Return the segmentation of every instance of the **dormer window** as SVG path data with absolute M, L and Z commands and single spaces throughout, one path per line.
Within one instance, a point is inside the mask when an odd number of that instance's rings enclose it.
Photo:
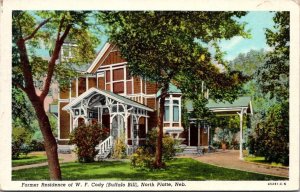
M 61 56 L 62 60 L 65 60 L 70 59 L 74 57 L 74 49 L 77 45 L 73 43 L 64 43 L 61 50 Z

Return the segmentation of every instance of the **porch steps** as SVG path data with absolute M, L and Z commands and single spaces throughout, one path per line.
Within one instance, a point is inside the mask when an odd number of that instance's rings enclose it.
M 180 145 L 179 148 L 180 152 L 176 154 L 179 155 L 202 155 L 203 153 L 202 149 L 197 147 L 198 146 L 190 146 L 184 145 Z
M 63 154 L 71 154 L 72 150 L 73 150 L 74 146 L 70 145 L 57 145 L 57 152 Z
M 107 138 L 96 147 L 99 151 L 95 158 L 95 159 L 99 161 L 100 160 L 102 160 L 106 158 L 111 154 L 113 147 L 113 138 L 114 137 L 110 136 Z

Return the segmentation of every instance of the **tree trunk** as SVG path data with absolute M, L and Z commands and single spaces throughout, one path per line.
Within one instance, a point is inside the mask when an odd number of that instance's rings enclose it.
M 48 161 L 48 166 L 50 178 L 50 180 L 61 180 L 61 172 L 58 157 L 57 148 L 57 144 L 52 132 L 51 127 L 48 116 L 47 115 L 44 109 L 43 102 L 45 101 L 40 99 L 36 94 L 35 96 L 35 90 L 33 90 L 33 94 L 28 94 L 30 101 L 31 101 L 36 113 L 40 129 L 43 135 L 45 148 Z
M 159 106 L 158 126 L 159 129 L 158 130 L 157 142 L 156 149 L 155 162 L 155 166 L 156 168 L 160 168 L 164 166 L 162 159 L 162 148 L 163 130 L 163 125 L 165 108 L 164 107 L 165 103 L 165 99 L 167 95 L 167 93 L 169 86 L 170 85 L 166 84 L 162 86 L 161 93 L 160 101 Z

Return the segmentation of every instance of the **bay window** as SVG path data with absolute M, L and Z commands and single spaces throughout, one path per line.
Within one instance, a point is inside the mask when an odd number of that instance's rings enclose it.
M 179 97 L 175 97 L 171 95 L 170 97 L 166 98 L 165 103 L 164 121 L 164 123 L 166 123 L 171 127 L 177 126 L 181 126 L 181 122 L 180 124 L 181 118 L 181 98 Z

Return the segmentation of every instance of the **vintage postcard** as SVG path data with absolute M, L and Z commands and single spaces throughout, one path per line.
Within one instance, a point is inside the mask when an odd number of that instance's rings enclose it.
M 1 159 L 0 190 L 41 191 L 209 191 L 238 191 L 249 190 L 284 191 L 299 190 L 299 2 L 295 1 L 230 0 L 142 1 L 134 0 L 122 1 L 20 0 L 2 0 L 1 5 L 1 60 L 0 83 Z

